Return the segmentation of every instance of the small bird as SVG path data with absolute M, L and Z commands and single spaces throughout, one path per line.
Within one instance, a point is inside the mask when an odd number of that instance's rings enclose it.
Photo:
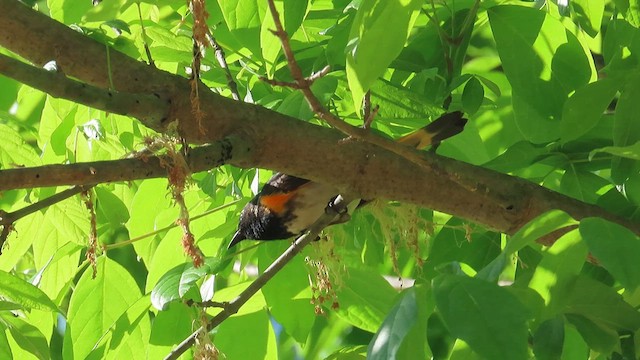
M 324 213 L 327 206 L 337 195 L 337 190 L 330 186 L 298 177 L 282 173 L 275 173 L 252 200 L 246 204 L 241 213 L 238 228 L 227 248 L 230 248 L 245 239 L 262 240 L 269 240 L 286 239 L 303 233 Z M 421 149 L 431 145 L 434 149 L 444 140 L 457 134 L 463 130 L 467 121 L 459 110 L 451 113 L 445 113 L 437 119 L 424 127 L 397 140 L 401 144 Z

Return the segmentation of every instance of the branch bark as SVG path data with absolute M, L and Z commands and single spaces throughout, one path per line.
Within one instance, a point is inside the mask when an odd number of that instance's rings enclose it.
M 228 160 L 235 166 L 268 168 L 332 185 L 339 193 L 356 195 L 365 198 L 378 198 L 408 202 L 454 215 L 483 225 L 491 229 L 511 234 L 532 219 L 550 209 L 564 210 L 577 219 L 589 216 L 599 216 L 618 222 L 640 234 L 640 226 L 596 207 L 559 194 L 524 180 L 429 153 L 412 153 L 424 162 L 424 166 L 367 142 L 344 139 L 344 135 L 335 130 L 309 124 L 255 105 L 243 103 L 214 94 L 203 86 L 199 93 L 204 116 L 202 132 L 191 113 L 190 94 L 191 89 L 187 79 L 167 73 L 132 59 L 114 50 L 110 50 L 108 55 L 104 45 L 86 37 L 14 0 L 0 0 L 0 45 L 39 65 L 54 59 L 68 75 L 95 86 L 108 88 L 107 55 L 112 65 L 111 77 L 116 91 L 155 94 L 169 105 L 167 119 L 159 127 L 165 127 L 170 122 L 177 122 L 180 135 L 192 143 L 214 142 L 234 134 L 253 145 L 245 156 Z M 62 179 L 56 180 L 52 178 L 48 185 L 74 184 Z M 122 176 L 109 181 L 128 180 Z M 147 126 L 153 125 L 140 119 Z
M 0 170 L 0 191 L 15 189 L 56 186 L 63 185 L 91 185 L 103 183 L 163 177 L 167 177 L 167 167 L 172 161 L 169 156 L 141 156 L 132 158 L 110 161 L 102 161 L 61 165 L 49 165 L 37 167 Z M 191 150 L 185 159 L 191 171 L 196 172 L 207 170 L 223 165 L 233 158 L 238 161 L 249 155 L 251 147 L 243 140 L 236 137 L 231 137 L 212 144 L 199 147 Z

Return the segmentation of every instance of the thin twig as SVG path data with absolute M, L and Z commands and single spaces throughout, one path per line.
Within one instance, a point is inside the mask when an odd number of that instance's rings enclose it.
M 236 83 L 231 73 L 226 60 L 226 56 L 224 50 L 216 40 L 210 30 L 207 34 L 207 38 L 211 46 L 214 50 L 215 56 L 221 68 L 224 70 L 227 81 L 228 86 L 231 92 L 233 99 L 239 101 L 240 99 L 238 88 Z
M 142 17 L 141 8 L 140 2 L 138 0 L 136 3 L 140 22 L 141 28 L 141 32 L 143 45 L 147 56 L 149 65 L 155 68 L 155 64 L 151 54 L 150 49 L 147 42 L 147 36 L 146 31 Z
M 200 328 L 194 332 L 166 356 L 164 360 L 171 360 L 176 359 L 194 344 L 196 338 L 201 331 L 210 331 L 219 325 L 230 316 L 234 314 L 277 273 L 307 245 L 312 241 L 317 238 L 318 234 L 327 226 L 331 224 L 338 215 L 345 211 L 348 201 L 339 196 L 322 216 L 311 226 L 308 232 L 297 238 L 291 246 L 286 250 L 255 280 L 239 295 L 225 306 L 220 313 L 213 317 L 206 327 L 206 329 Z

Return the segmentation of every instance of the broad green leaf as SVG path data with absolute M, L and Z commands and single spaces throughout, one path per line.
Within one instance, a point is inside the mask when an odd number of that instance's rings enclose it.
M 564 359 L 585 359 L 589 358 L 589 348 L 588 346 L 575 327 L 565 323 L 565 331 L 564 342 L 562 350 L 562 354 Z
M 480 270 L 500 254 L 501 248 L 501 238 L 500 234 L 491 232 L 475 232 L 471 235 L 472 241 L 469 240 L 464 229 L 464 221 L 457 218 L 453 218 L 447 222 L 445 227 L 439 231 L 432 241 L 431 248 L 422 273 L 427 276 L 435 276 L 437 273 L 436 268 L 446 263 L 455 261 L 469 265 L 476 270 Z
M 143 296 L 126 310 L 108 329 L 101 337 L 99 342 L 95 346 L 88 358 L 93 359 L 138 359 L 146 357 L 147 353 L 146 348 L 150 338 L 151 328 L 148 312 L 150 306 L 149 300 L 149 296 Z
M 600 196 L 614 186 L 607 180 L 590 172 L 581 170 L 570 164 L 567 170 L 566 170 L 561 179 L 559 191 L 567 195 L 587 203 L 595 204 L 598 200 Z
M 88 237 L 90 226 L 89 212 L 78 197 L 74 197 L 51 206 L 47 211 L 52 213 L 53 219 L 56 221 L 52 221 L 56 229 L 70 241 L 86 246 L 88 241 Z
M 366 360 L 367 346 L 363 345 L 359 345 L 357 346 L 351 346 L 342 348 L 329 356 L 324 359 L 326 360 Z
M 59 299 L 60 293 L 69 287 L 77 273 L 78 262 L 80 258 L 80 252 L 86 245 L 79 245 L 57 230 L 54 224 L 58 220 L 54 215 L 54 211 L 47 211 L 41 221 L 32 234 L 36 237 L 32 246 L 33 252 L 34 264 L 38 272 L 35 277 L 38 285 L 50 298 L 55 300 Z
M 226 355 L 228 359 L 277 359 L 277 343 L 273 329 L 271 327 L 271 321 L 267 310 L 262 310 L 240 316 L 234 316 L 226 320 L 218 327 L 218 331 L 215 337 L 215 344 L 218 349 Z M 238 346 L 239 335 L 242 339 L 242 345 Z
M 355 108 L 360 110 L 363 97 L 376 79 L 380 77 L 391 63 L 400 53 L 421 7 L 422 2 L 417 0 L 363 0 L 359 7 L 351 30 L 349 44 L 350 49 L 347 59 L 346 69 L 349 86 L 353 96 Z
M 276 61 L 281 51 L 281 42 L 279 38 L 271 32 L 275 30 L 275 24 L 271 12 L 267 9 L 260 31 L 260 42 L 262 50 L 262 55 L 264 60 L 268 75 L 272 76 L 277 64 Z M 278 1 L 274 2 L 283 26 L 289 37 L 292 37 L 300 26 L 307 12 L 307 8 L 309 4 L 309 0 L 297 0 L 295 1 Z M 311 74 L 303 74 L 307 76 Z
M 508 258 L 517 251 L 534 242 L 541 237 L 560 228 L 577 225 L 576 221 L 563 211 L 555 210 L 550 211 L 540 215 L 525 225 L 515 234 L 511 238 L 507 243 L 502 253 L 497 257 L 477 274 L 477 277 L 488 280 L 496 280 L 505 267 Z
M 107 220 L 112 226 L 118 226 L 126 223 L 129 219 L 129 211 L 124 203 L 114 192 L 110 191 L 103 187 L 99 186 L 94 188 L 97 200 L 96 202 L 97 208 L 96 210 L 99 214 L 99 218 Z
M 569 3 L 577 20 L 581 27 L 589 36 L 594 37 L 599 33 L 604 13 L 605 4 L 605 0 L 574 0 Z
M 173 205 L 167 188 L 168 184 L 166 179 L 149 179 L 141 183 L 136 192 L 130 206 L 130 216 L 127 226 L 130 238 L 136 238 L 148 234 L 172 224 L 179 214 L 179 210 Z M 134 243 L 134 248 L 138 256 L 142 258 L 146 264 L 150 264 L 155 250 L 164 233 L 154 236 L 150 236 L 146 239 L 138 241 Z
M 0 271 L 0 294 L 3 298 L 8 299 L 27 308 L 59 312 L 58 308 L 46 294 L 41 290 L 27 282 L 11 274 L 4 271 Z
M 623 89 L 617 102 L 615 116 L 613 132 L 613 138 L 614 146 L 620 147 L 624 147 L 632 145 L 640 141 L 640 123 L 637 119 L 637 115 L 640 111 L 640 103 L 637 98 L 640 98 L 640 71 L 633 74 L 628 74 L 628 80 Z M 622 183 L 630 174 L 634 168 L 634 162 L 628 159 L 614 159 L 611 170 L 615 183 Z
M 303 95 L 300 91 L 294 91 L 284 98 L 281 104 L 277 107 L 277 111 L 284 114 L 303 120 L 311 120 L 315 115 L 309 106 Z M 337 80 L 331 76 L 326 76 L 315 81 L 311 88 L 312 92 L 316 95 L 322 104 L 328 103 L 331 96 L 335 93 L 337 85 Z
M 565 335 L 565 323 L 562 317 L 559 316 L 543 322 L 539 325 L 533 336 L 533 352 L 537 360 L 560 360 L 562 353 Z
M 369 344 L 367 355 L 367 359 L 392 359 L 396 358 L 397 353 L 406 336 L 417 321 L 418 311 L 416 292 L 414 287 L 404 291 L 399 300 L 389 312 L 382 325 L 378 330 Z
M 479 80 L 475 77 L 471 77 L 465 86 L 462 95 L 462 103 L 464 110 L 467 114 L 472 115 L 476 113 L 482 104 L 484 99 L 484 90 L 483 86 Z
M 147 359 L 159 359 L 163 358 L 179 343 L 191 334 L 194 330 L 193 322 L 197 317 L 197 310 L 193 307 L 188 307 L 185 303 L 174 302 L 169 304 L 166 310 L 158 312 L 154 318 L 152 323 L 149 341 L 149 345 L 147 349 Z M 181 358 L 188 358 L 184 356 Z
M 1 320 L 5 325 L 9 331 L 10 335 L 18 346 L 25 351 L 42 360 L 51 358 L 47 341 L 42 333 L 38 329 L 21 318 L 14 317 L 14 315 L 9 313 L 0 315 Z M 13 350 L 14 354 L 17 352 Z
M 507 173 L 524 168 L 549 155 L 549 151 L 546 147 L 539 145 L 535 145 L 528 141 L 519 141 L 508 148 L 501 154 L 482 166 L 501 172 Z
M 0 315 L 1 320 L 6 326 L 14 341 L 21 349 L 39 359 L 50 359 L 49 348 L 47 341 L 42 333 L 37 328 L 21 318 L 18 318 L 10 313 Z M 13 354 L 24 358 L 25 354 L 19 354 L 20 350 L 13 348 Z
M 566 307 L 565 312 L 567 313 L 580 315 L 603 326 L 606 326 L 618 330 L 637 331 L 640 327 L 640 315 L 635 308 L 628 303 L 612 288 L 585 276 L 579 276 L 572 285 Z
M 260 34 L 260 28 L 266 14 L 267 6 L 266 1 L 252 0 L 217 0 L 229 30 L 236 40 L 252 52 L 256 56 L 261 55 Z
M 442 275 L 433 280 L 433 289 L 437 310 L 452 335 L 465 341 L 478 354 L 489 359 L 527 359 L 527 311 L 517 299 L 505 289 L 480 279 L 453 275 Z
M 428 102 L 422 94 L 410 90 L 402 86 L 383 79 L 373 83 L 370 89 L 372 103 L 381 106 L 375 119 L 382 119 L 394 122 L 405 121 L 409 119 L 416 119 L 421 122 L 415 125 L 417 127 L 424 126 L 427 118 L 435 118 L 441 114 L 442 110 L 440 107 Z
M 0 358 L 9 360 L 13 360 L 14 359 L 12 351 L 6 332 L 7 329 L 5 325 L 1 322 L 0 323 Z
M 92 3 L 88 2 L 79 4 L 73 1 L 61 0 L 47 0 L 47 6 L 49 9 L 51 17 L 65 24 L 70 24 L 79 23 L 85 13 L 86 13 L 92 8 Z
M 97 262 L 97 276 L 93 280 L 91 267 L 86 269 L 78 282 L 69 302 L 68 321 L 70 327 L 65 334 L 64 352 L 73 352 L 74 358 L 83 359 L 98 345 L 102 337 L 133 304 L 140 299 L 141 293 L 136 283 L 129 273 L 121 265 L 105 256 L 100 256 Z
M 26 143 L 19 133 L 7 125 L 0 123 L 0 168 L 12 168 L 26 166 L 36 166 L 41 165 L 41 161 L 33 147 L 27 144 Z
M 640 270 L 637 265 L 637 262 L 640 257 L 640 239 L 632 232 L 628 229 L 620 225 L 608 221 L 601 218 L 587 218 L 581 220 L 579 228 L 582 236 L 588 246 L 591 253 L 603 267 L 607 269 L 622 285 L 630 291 L 632 291 L 640 285 Z
M 584 244 L 577 229 L 574 229 L 556 240 L 553 245 L 545 250 L 541 261 L 539 262 L 529 283 L 529 287 L 539 293 L 545 301 L 546 308 L 541 318 L 546 319 L 555 317 L 558 312 L 563 308 L 566 303 L 568 292 L 570 288 L 569 286 L 580 272 L 587 257 L 588 251 L 586 244 Z
M 302 256 L 298 256 L 293 259 L 266 284 L 261 290 L 267 304 L 274 319 L 283 326 L 284 330 L 298 342 L 303 344 L 307 339 L 316 317 L 311 299 L 312 295 L 309 282 L 310 271 Z M 290 245 L 286 242 L 280 244 L 260 247 L 258 255 L 258 268 L 262 272 Z M 326 304 L 328 308 L 332 304 Z
M 151 301 L 154 307 L 159 310 L 164 310 L 171 301 L 182 298 L 188 292 L 197 286 L 196 282 L 206 275 L 215 274 L 225 267 L 230 263 L 231 259 L 230 257 L 226 259 L 216 258 L 206 258 L 204 264 L 198 268 L 194 267 L 192 262 L 182 264 L 177 266 L 165 273 L 155 285 L 151 293 Z
M 594 150 L 591 154 L 591 156 L 595 155 L 595 154 L 600 152 L 604 152 L 623 158 L 634 160 L 640 160 L 640 140 L 632 145 L 620 147 L 614 146 L 605 147 Z
M 391 286 L 380 274 L 376 272 L 353 268 L 349 268 L 344 282 L 341 287 L 336 290 L 339 301 L 339 308 L 335 311 L 340 317 L 355 326 L 367 331 L 376 332 L 383 322 L 386 315 L 392 307 L 395 297 L 397 293 Z
M 570 92 L 585 85 L 595 77 L 595 68 L 587 49 L 561 22 L 542 11 L 521 6 L 501 5 L 490 8 L 488 12 L 491 26 L 505 73 L 512 86 L 514 111 L 519 129 L 525 138 L 534 143 L 541 143 L 556 140 L 560 129 L 562 109 Z
M 614 329 L 604 326 L 582 316 L 573 314 L 566 314 L 567 320 L 576 327 L 576 328 L 590 348 L 598 352 L 606 354 L 611 352 L 619 342 L 619 335 Z
M 613 99 L 617 92 L 619 85 L 616 81 L 606 78 L 589 84 L 577 90 L 565 103 L 563 108 L 561 128 L 561 140 L 564 142 L 577 139 L 586 133 L 595 126 Z

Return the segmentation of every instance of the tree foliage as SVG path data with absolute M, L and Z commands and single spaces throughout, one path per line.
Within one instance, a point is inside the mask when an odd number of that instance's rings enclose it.
M 0 359 L 146 358 L 325 359 L 638 359 L 640 256 L 638 209 L 640 205 L 640 41 L 640 11 L 636 1 L 577 0 L 552 2 L 445 0 L 283 0 L 274 2 L 291 47 L 283 49 L 267 0 L 151 1 L 0 1 L 0 238 L 4 243 L 0 260 Z M 275 170 L 331 183 L 351 195 L 383 197 L 355 211 L 350 222 L 325 228 L 317 241 L 279 262 L 291 242 L 243 243 L 238 253 L 226 251 L 240 211 Z M 463 133 L 438 146 L 438 155 L 400 154 L 379 138 L 397 138 L 452 110 L 462 110 L 470 120 Z M 324 114 L 311 106 L 285 50 L 290 50 Z M 333 114 L 350 136 L 328 129 L 327 114 Z M 187 142 L 212 144 L 186 151 L 179 137 Z M 195 339 L 195 345 L 174 350 L 184 339 Z M 256 282 L 257 274 L 273 274 L 266 283 Z M 39 43 L 51 34 L 64 40 Z M 358 128 L 371 119 L 371 130 Z

